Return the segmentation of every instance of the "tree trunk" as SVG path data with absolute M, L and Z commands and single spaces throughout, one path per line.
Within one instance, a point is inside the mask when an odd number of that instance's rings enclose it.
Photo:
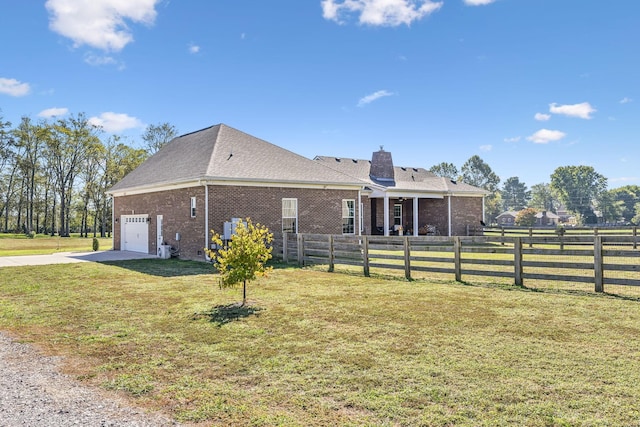
M 244 280 L 243 283 L 243 300 L 241 306 L 242 307 L 244 307 L 246 303 L 246 280 Z
M 56 220 L 56 215 L 55 215 L 57 199 L 54 194 L 53 200 L 53 204 L 51 214 L 51 236 L 55 236 Z

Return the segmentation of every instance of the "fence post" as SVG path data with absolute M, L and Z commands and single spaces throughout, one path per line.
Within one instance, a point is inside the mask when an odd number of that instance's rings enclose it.
M 633 238 L 634 236 L 633 243 L 633 248 L 634 250 L 637 249 L 637 228 L 635 225 L 633 228 Z
M 286 233 L 283 233 L 283 261 L 284 263 L 288 263 L 288 233 L 284 232 Z
M 529 239 L 530 237 L 529 247 L 532 248 L 533 246 L 532 240 L 533 234 L 533 230 L 530 226 L 529 231 Z
M 405 278 L 408 280 L 412 279 L 411 278 L 410 255 L 410 249 L 409 240 L 408 236 L 404 236 L 404 258 L 405 274 Z
M 517 286 L 523 286 L 523 277 L 522 254 L 522 241 L 520 237 L 516 237 L 514 240 L 514 262 L 515 274 L 514 272 L 515 284 Z
M 504 245 L 505 245 L 505 241 L 504 239 L 505 235 L 505 231 L 504 226 L 501 226 L 501 244 Z
M 604 292 L 604 284 L 602 245 L 602 236 L 596 235 L 594 238 L 594 263 L 595 285 L 595 292 Z
M 461 269 L 461 241 L 459 236 L 454 236 L 454 260 L 455 280 L 459 282 L 463 281 L 462 280 Z
M 367 235 L 363 236 L 363 268 L 365 277 L 369 277 L 370 276 L 369 265 L 369 240 Z
M 333 272 L 334 270 L 334 237 L 333 235 L 329 235 L 329 272 Z
M 298 263 L 300 267 L 304 266 L 304 239 L 302 234 L 298 233 L 297 236 L 297 251 Z

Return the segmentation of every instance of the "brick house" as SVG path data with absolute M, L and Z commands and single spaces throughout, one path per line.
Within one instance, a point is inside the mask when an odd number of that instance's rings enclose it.
M 362 171 L 342 170 L 335 158 L 318 157 L 311 160 L 225 125 L 220 124 L 175 138 L 110 189 L 109 193 L 113 199 L 114 249 L 160 254 L 168 246 L 179 250 L 180 257 L 188 259 L 204 259 L 204 248 L 210 245 L 210 229 L 222 234 L 229 234 L 233 221 L 249 217 L 254 222 L 264 224 L 274 233 L 368 234 L 398 232 L 399 226 L 417 235 L 418 231 L 412 224 L 434 224 L 446 234 L 464 234 L 466 224 L 475 224 L 482 218 L 484 190 L 439 178 L 423 169 L 393 168 L 390 153 L 374 155 L 372 162 L 349 160 L 352 164 L 362 166 Z M 392 169 L 395 181 L 386 179 Z
M 381 149 L 373 154 L 371 160 L 337 158 L 318 155 L 315 160 L 333 169 L 344 173 L 366 183 L 364 192 L 365 200 L 360 209 L 363 213 L 361 233 L 369 235 L 378 234 L 384 235 L 397 234 L 412 235 L 435 234 L 447 236 L 466 235 L 468 226 L 478 226 L 484 219 L 484 195 L 489 194 L 485 190 L 460 182 L 437 176 L 424 168 L 404 167 L 394 166 L 391 153 Z

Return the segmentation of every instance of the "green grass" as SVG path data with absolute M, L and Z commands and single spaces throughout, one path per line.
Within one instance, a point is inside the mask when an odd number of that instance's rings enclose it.
M 4 234 L 0 233 L 0 256 L 38 255 L 59 252 L 85 252 L 92 251 L 92 237 L 82 238 L 76 235 L 68 238 L 62 238 L 58 236 L 36 235 L 34 239 L 27 238 L 25 235 L 13 234 Z M 112 238 L 98 238 L 100 244 L 99 250 L 110 250 L 112 247 Z
M 248 286 L 249 308 L 232 304 L 241 299 L 241 290 L 220 290 L 208 264 L 173 260 L 142 260 L 105 264 L 89 263 L 35 267 L 2 268 L 0 283 L 0 328 L 42 348 L 45 353 L 65 355 L 69 372 L 91 384 L 126 394 L 140 406 L 163 410 L 179 420 L 207 425 L 286 426 L 491 426 L 502 425 L 559 426 L 637 425 L 640 414 L 640 340 L 640 299 L 583 293 L 541 292 L 490 283 L 478 285 L 441 281 L 407 281 L 306 269 L 275 269 L 269 278 Z

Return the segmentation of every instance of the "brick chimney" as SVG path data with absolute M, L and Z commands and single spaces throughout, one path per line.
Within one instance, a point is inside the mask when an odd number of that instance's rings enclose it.
M 391 153 L 384 151 L 382 145 L 379 151 L 373 153 L 372 158 L 370 169 L 370 177 L 373 179 L 392 181 L 395 179 L 394 173 L 394 167 Z

